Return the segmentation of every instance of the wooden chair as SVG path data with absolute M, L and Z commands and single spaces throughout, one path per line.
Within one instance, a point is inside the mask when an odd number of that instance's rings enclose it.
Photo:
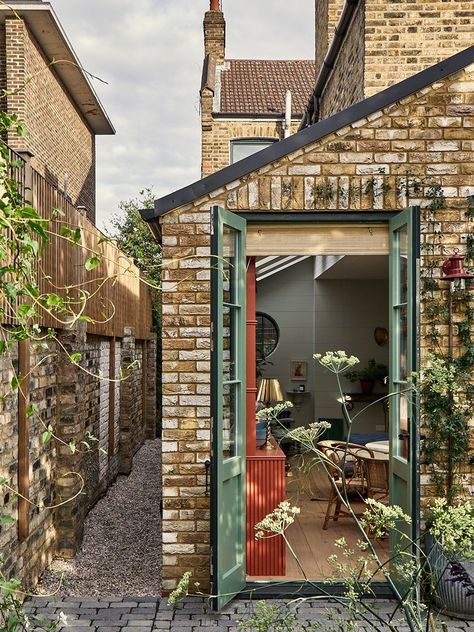
M 326 468 L 330 481 L 331 490 L 323 526 L 325 531 L 331 518 L 335 523 L 341 517 L 351 517 L 350 513 L 343 510 L 343 501 L 337 492 L 355 495 L 365 499 L 367 492 L 367 485 L 365 473 L 364 458 L 373 458 L 373 451 L 359 444 L 347 444 L 343 441 L 326 440 L 318 443 L 318 447 L 324 455 Z
M 369 497 L 380 502 L 388 502 L 389 498 L 389 460 L 370 458 L 364 458 L 364 463 L 367 486 L 367 497 Z

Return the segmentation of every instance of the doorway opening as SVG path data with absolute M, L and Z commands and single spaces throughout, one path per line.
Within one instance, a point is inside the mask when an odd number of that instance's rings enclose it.
M 325 580 L 334 575 L 334 566 L 328 561 L 330 556 L 341 552 L 333 544 L 343 537 L 351 549 L 357 550 L 356 542 L 361 539 L 356 524 L 338 505 L 334 496 L 331 475 L 310 451 L 305 451 L 299 443 L 287 437 L 287 432 L 315 421 L 327 421 L 332 425 L 321 438 L 323 448 L 337 460 L 338 442 L 346 442 L 349 428 L 334 375 L 328 372 L 313 359 L 313 354 L 339 350 L 358 357 L 361 362 L 354 369 L 377 365 L 379 377 L 368 392 L 364 392 L 356 376 L 342 381 L 345 399 L 356 414 L 369 404 L 368 409 L 358 416 L 350 432 L 352 471 L 353 505 L 356 513 L 363 513 L 367 496 L 389 503 L 389 421 L 386 400 L 389 358 L 389 254 L 326 254 L 318 255 L 261 255 L 248 260 L 248 269 L 255 276 L 247 291 L 255 291 L 254 307 L 256 320 L 255 363 L 254 368 L 257 379 L 256 407 L 263 405 L 258 399 L 263 392 L 262 380 L 276 380 L 276 399 L 292 401 L 293 407 L 281 416 L 280 423 L 272 425 L 273 450 L 260 451 L 267 438 L 257 426 L 255 454 L 247 459 L 247 484 L 248 540 L 253 536 L 251 523 L 268 500 L 268 507 L 280 497 L 301 510 L 286 533 L 290 544 L 299 559 L 298 563 L 289 549 L 276 542 L 247 543 L 247 572 L 250 579 Z M 382 559 L 389 559 L 389 538 L 377 541 L 376 546 Z

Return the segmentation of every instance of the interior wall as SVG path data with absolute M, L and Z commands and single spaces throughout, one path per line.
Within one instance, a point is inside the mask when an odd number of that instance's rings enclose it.
M 301 384 L 305 384 L 306 394 L 300 397 L 303 401 L 300 410 L 293 409 L 292 416 L 295 420 L 295 425 L 306 425 L 314 420 L 313 390 L 315 371 L 313 356 L 314 316 L 313 259 L 309 258 L 257 283 L 257 297 L 256 304 L 257 310 L 266 313 L 276 321 L 280 331 L 280 338 L 277 348 L 267 359 L 273 365 L 268 365 L 263 372 L 264 377 L 274 377 L 279 379 L 285 396 L 289 399 L 293 396 L 284 392 L 291 391 Z M 307 361 L 308 372 L 306 380 L 292 381 L 290 377 L 290 368 L 292 360 Z
M 376 344 L 373 333 L 376 326 L 388 328 L 388 282 L 384 280 L 360 280 L 322 279 L 314 281 L 315 349 L 315 353 L 324 353 L 330 350 L 344 350 L 349 355 L 356 355 L 362 361 L 355 368 L 363 368 L 372 357 L 378 362 L 388 365 L 388 344 L 382 347 Z M 342 417 L 341 405 L 337 400 L 339 396 L 335 377 L 318 364 L 315 368 L 314 378 L 315 406 L 315 418 L 325 417 L 338 418 Z M 374 405 L 354 423 L 353 432 L 364 432 L 383 431 L 384 419 L 382 405 Z M 360 385 L 343 378 L 343 387 L 347 392 L 360 393 Z M 377 383 L 374 390 L 384 392 L 384 387 Z M 354 413 L 362 408 L 364 404 L 355 404 Z
M 313 360 L 313 353 L 324 353 L 330 350 L 344 350 L 360 359 L 359 367 L 364 367 L 370 358 L 388 365 L 388 345 L 381 347 L 376 344 L 373 333 L 376 326 L 388 328 L 388 281 L 383 279 L 314 279 L 314 261 L 312 257 L 257 283 L 257 310 L 268 314 L 275 320 L 280 330 L 280 338 L 277 348 L 267 359 L 272 363 L 263 370 L 263 376 L 278 378 L 286 397 L 290 399 L 295 396 L 290 392 L 301 384 L 305 385 L 305 395 L 296 397 L 302 401 L 299 411 L 295 406 L 292 414 L 296 425 L 305 425 L 320 418 L 341 418 L 342 414 L 337 384 L 333 374 L 328 372 Z M 375 405 L 361 416 L 354 425 L 353 433 L 383 431 L 384 419 L 382 405 Z M 289 375 L 292 360 L 306 361 L 308 370 L 306 380 L 293 381 Z M 343 379 L 342 384 L 346 392 L 360 393 L 360 384 Z M 378 383 L 374 390 L 384 392 L 384 387 Z M 354 412 L 359 411 L 364 405 L 355 404 Z

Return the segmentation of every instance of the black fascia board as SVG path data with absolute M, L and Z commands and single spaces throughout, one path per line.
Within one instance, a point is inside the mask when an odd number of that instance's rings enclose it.
M 443 79 L 474 62 L 474 45 L 432 66 L 330 117 L 301 130 L 301 131 L 223 169 L 155 201 L 153 218 L 142 216 L 145 221 L 153 222 L 163 215 L 178 207 L 185 205 L 288 155 L 342 128 L 385 108 L 439 80 Z
M 343 210 L 321 211 L 293 211 L 289 212 L 275 211 L 245 211 L 231 211 L 235 214 L 245 219 L 249 224 L 254 223 L 260 224 L 265 223 L 275 224 L 280 223 L 293 223 L 297 222 L 308 223 L 316 223 L 320 224 L 337 222 L 358 223 L 370 223 L 385 224 L 394 216 L 398 214 L 401 210 L 367 211 L 351 211 Z

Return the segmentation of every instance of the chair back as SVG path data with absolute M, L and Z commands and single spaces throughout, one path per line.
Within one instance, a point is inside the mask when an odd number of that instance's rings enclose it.
M 369 496 L 376 494 L 388 495 L 389 491 L 389 460 L 370 458 L 365 458 L 364 461 L 366 473 L 368 492 Z

